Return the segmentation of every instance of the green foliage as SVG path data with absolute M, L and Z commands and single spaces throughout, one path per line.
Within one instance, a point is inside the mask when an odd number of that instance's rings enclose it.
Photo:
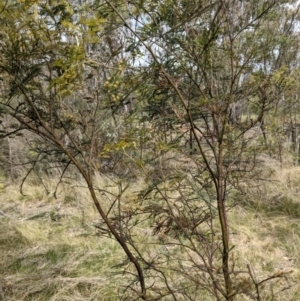
M 21 185 L 21 192 L 27 178 L 34 172 L 36 181 L 56 197 L 60 186 L 73 179 L 83 178 L 102 221 L 97 225 L 99 233 L 115 240 L 126 256 L 119 265 L 126 276 L 125 290 L 133 293 L 132 299 L 195 299 L 203 290 L 214 299 L 232 301 L 242 295 L 254 296 L 258 300 L 261 286 L 249 270 L 245 278 L 239 278 L 240 271 L 235 269 L 227 210 L 242 196 L 241 189 L 264 172 L 260 164 L 263 153 L 279 158 L 282 164 L 286 119 L 291 124 L 293 151 L 297 154 L 298 99 L 299 77 L 297 57 L 299 46 L 296 24 L 298 11 L 279 1 L 240 1 L 222 2 L 173 0 L 155 1 L 144 0 L 126 4 L 122 1 L 84 2 L 38 1 L 0 1 L 0 8 L 0 67 L 1 85 L 0 114 L 8 119 L 0 127 L 1 138 L 14 137 L 21 140 L 25 159 L 24 166 L 30 166 Z M 53 208 L 47 216 L 45 212 L 32 215 L 28 220 L 33 223 L 46 216 L 58 232 L 63 231 L 63 216 Z M 96 272 L 104 262 L 97 254 L 91 254 L 78 267 L 74 273 L 85 271 Z M 48 248 L 41 260 L 46 264 L 56 265 L 66 257 L 57 246 Z M 272 209 L 297 217 L 296 205 L 288 197 Z M 140 226 L 153 235 L 144 240 L 158 247 L 152 250 L 144 248 L 137 237 Z M 10 266 L 14 274 L 32 268 L 19 256 Z M 93 184 L 100 173 L 107 175 L 114 188 Z M 43 180 L 45 173 L 59 179 L 52 192 Z M 69 221 L 87 226 L 84 208 L 80 216 Z M 89 295 L 89 285 L 80 282 L 77 287 L 84 297 Z M 64 206 L 72 206 L 76 198 L 71 194 L 64 197 Z M 20 235 L 31 241 L 31 237 L 24 228 Z M 131 185 L 135 188 L 130 197 L 125 193 Z M 9 160 L 11 167 L 14 163 L 9 150 Z M 175 270 L 178 278 L 172 278 Z

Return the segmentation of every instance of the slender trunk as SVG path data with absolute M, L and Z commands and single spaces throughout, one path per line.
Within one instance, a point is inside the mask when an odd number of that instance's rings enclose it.
M 220 147 L 218 161 L 217 190 L 218 213 L 222 234 L 222 269 L 225 283 L 226 293 L 226 300 L 230 301 L 234 301 L 232 283 L 229 266 L 229 230 L 227 218 L 227 214 L 225 202 L 225 188 L 226 190 L 225 183 L 223 174 L 224 172 L 223 159 L 222 144 Z
M 189 136 L 189 141 L 190 155 L 194 154 L 193 153 L 193 133 L 192 129 L 190 129 L 189 134 L 190 138 Z
M 12 161 L 13 163 L 12 156 L 12 152 L 11 148 L 10 137 L 7 137 L 8 146 L 9 158 L 9 162 L 10 168 L 9 166 L 10 174 L 10 179 L 13 183 L 14 182 L 13 169 Z
M 138 275 L 138 279 L 140 286 L 141 292 L 140 296 L 144 301 L 146 298 L 146 288 L 144 274 L 141 266 L 138 260 L 130 250 L 127 244 L 120 234 L 118 233 L 108 217 L 103 210 L 96 195 L 95 191 L 93 186 L 92 179 L 84 170 L 77 161 L 62 145 L 58 140 L 53 141 L 61 147 L 61 148 L 74 164 L 77 168 L 80 173 L 84 178 L 88 186 L 92 199 L 97 210 L 100 216 L 101 216 L 108 228 L 111 233 L 122 248 L 128 258 L 134 265 Z

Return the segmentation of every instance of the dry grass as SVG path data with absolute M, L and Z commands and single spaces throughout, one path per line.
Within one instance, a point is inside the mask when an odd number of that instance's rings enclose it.
M 117 280 L 120 276 L 113 274 L 119 270 L 111 268 L 122 260 L 123 254 L 119 251 L 115 242 L 109 239 L 97 237 L 93 223 L 98 217 L 90 201 L 87 191 L 83 188 L 64 188 L 66 193 L 60 193 L 58 199 L 47 196 L 41 187 L 27 185 L 25 188 L 26 196 L 21 196 L 15 187 L 9 186 L 4 189 L 1 194 L 0 208 L 5 215 L 0 217 L 0 276 L 0 300 L 60 300 L 118 300 Z
M 299 254 L 300 240 L 299 234 L 300 230 L 300 205 L 298 187 L 300 187 L 300 168 L 290 165 L 283 169 L 275 160 L 269 159 L 266 164 L 272 172 L 272 176 L 263 181 L 255 181 L 246 190 L 246 196 L 242 196 L 242 206 L 237 206 L 230 213 L 230 219 L 233 233 L 232 240 L 236 246 L 234 250 L 238 263 L 242 266 L 251 263 L 252 267 L 256 272 L 260 279 L 267 277 L 277 272 L 292 272 L 286 277 L 282 277 L 279 282 L 274 282 L 268 290 L 273 291 L 274 295 L 272 300 L 300 300 L 300 256 Z M 286 287 L 290 288 L 288 290 L 280 291 Z
M 98 236 L 93 223 L 99 219 L 97 213 L 94 209 L 87 190 L 79 183 L 61 186 L 57 199 L 50 195 L 46 195 L 43 187 L 27 183 L 24 190 L 27 196 L 22 196 L 14 185 L 5 186 L 2 182 L 3 187 L 0 192 L 0 210 L 6 215 L 0 215 L 0 300 L 9 301 L 67 301 L 120 300 L 122 289 L 128 279 L 121 273 L 122 267 L 118 266 L 124 259 L 124 253 L 113 240 Z M 300 223 L 299 195 L 300 191 L 300 168 L 291 166 L 282 170 L 277 164 L 269 163 L 273 170 L 272 180 L 248 190 L 246 201 L 230 210 L 229 217 L 232 231 L 231 238 L 235 246 L 233 251 L 236 267 L 244 272 L 250 263 L 258 281 L 279 272 L 294 272 L 269 283 L 263 300 L 300 300 L 300 257 L 299 253 L 300 241 L 299 235 Z M 152 238 L 150 229 L 140 227 L 135 231 L 140 231 L 140 241 L 144 246 L 149 258 L 162 254 L 167 246 L 157 246 Z M 97 176 L 96 182 L 99 187 L 106 187 L 112 193 L 116 188 L 107 180 Z M 168 274 L 174 286 L 184 280 L 173 274 Z M 111 200 L 103 196 L 100 200 L 107 209 Z M 56 182 L 47 181 L 47 188 L 53 192 Z M 208 301 L 214 300 L 208 296 L 201 295 Z M 241 296 L 239 300 L 251 300 L 247 297 Z M 288 286 L 289 290 L 280 291 Z M 179 252 L 174 248 L 173 252 Z

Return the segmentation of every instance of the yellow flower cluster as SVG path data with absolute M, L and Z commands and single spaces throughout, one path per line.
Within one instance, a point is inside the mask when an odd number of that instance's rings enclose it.
M 109 92 L 111 99 L 114 102 L 116 102 L 120 100 L 122 96 L 122 94 L 117 92 L 118 89 L 120 89 L 121 85 L 120 81 L 112 79 L 113 78 L 108 78 L 104 83 L 103 87 Z

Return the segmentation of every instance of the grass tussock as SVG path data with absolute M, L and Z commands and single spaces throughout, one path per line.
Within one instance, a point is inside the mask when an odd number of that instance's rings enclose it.
M 94 208 L 88 192 L 84 185 L 78 182 L 71 185 L 62 185 L 57 194 L 57 199 L 53 197 L 53 193 L 46 194 L 42 186 L 26 184 L 23 197 L 14 185 L 3 186 L 0 199 L 0 277 L 0 300 L 9 301 L 100 301 L 124 300 L 122 293 L 128 282 L 132 281 L 129 276 L 122 274 L 124 267 L 130 272 L 128 265 L 124 260 L 124 253 L 113 239 L 100 236 L 95 225 L 100 219 Z M 247 279 L 243 276 L 250 268 L 257 282 L 281 272 L 282 276 L 267 283 L 261 300 L 298 300 L 300 296 L 300 262 L 299 247 L 300 215 L 299 206 L 300 170 L 297 166 L 282 170 L 277 166 L 272 166 L 273 171 L 271 180 L 258 185 L 252 185 L 238 203 L 229 212 L 229 221 L 231 225 L 231 240 L 234 247 L 232 251 L 233 263 L 241 273 L 237 275 L 235 285 L 247 287 Z M 173 238 L 162 236 L 153 236 L 153 229 L 147 227 L 147 223 L 140 223 L 134 233 L 141 245 L 148 260 L 161 257 L 162 261 L 170 255 L 174 260 L 174 270 L 166 269 L 165 274 L 169 279 L 169 285 L 175 288 L 183 286 L 188 276 L 198 278 L 197 273 L 190 259 L 199 265 L 192 253 L 183 254 L 183 249 L 171 243 Z M 100 195 L 101 202 L 107 210 L 114 199 L 114 184 L 98 176 L 95 183 L 100 187 L 105 187 L 111 194 Z M 125 207 L 132 203 L 133 187 L 123 199 Z M 206 291 L 199 289 L 205 301 L 214 301 Z M 47 181 L 48 191 L 55 192 L 56 182 Z M 252 300 L 249 296 L 241 295 L 237 301 Z M 186 271 L 186 275 L 175 273 L 176 264 L 181 271 Z M 160 283 L 157 278 L 153 283 L 153 287 L 160 288 Z M 169 300 L 168 296 L 161 300 Z

